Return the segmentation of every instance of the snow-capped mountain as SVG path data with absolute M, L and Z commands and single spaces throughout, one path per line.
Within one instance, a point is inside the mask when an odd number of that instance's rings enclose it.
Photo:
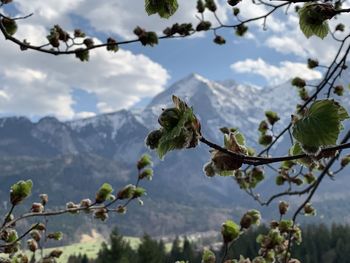
M 288 83 L 273 87 L 262 88 L 237 84 L 233 81 L 214 82 L 196 74 L 193 74 L 179 81 L 155 97 L 144 110 L 136 112 L 125 110 L 74 121 L 62 122 L 52 117 L 46 117 L 35 123 L 23 117 L 0 118 L 0 173 L 2 177 L 1 198 L 5 198 L 9 186 L 18 179 L 32 178 L 36 187 L 36 193 L 44 191 L 52 195 L 62 202 L 88 196 L 104 182 L 108 181 L 117 188 L 128 182 L 133 182 L 135 175 L 135 162 L 141 154 L 147 151 L 144 145 L 144 139 L 150 131 L 158 126 L 157 119 L 163 108 L 170 106 L 172 94 L 178 96 L 191 105 L 201 122 L 203 135 L 217 143 L 222 144 L 222 135 L 218 129 L 224 126 L 237 127 L 246 137 L 249 145 L 255 146 L 258 135 L 257 128 L 267 109 L 279 112 L 281 120 L 275 127 L 277 131 L 290 121 L 290 117 L 299 98 L 295 89 Z M 146 185 L 149 195 L 147 201 L 157 212 L 157 217 L 170 219 L 162 221 L 162 228 L 158 229 L 151 225 L 156 221 L 153 210 L 137 209 L 134 215 L 121 220 L 126 224 L 124 230 L 134 234 L 146 231 L 152 234 L 161 234 L 165 232 L 183 232 L 190 227 L 193 231 L 206 230 L 220 225 L 220 220 L 226 218 L 245 206 L 251 206 L 252 202 L 235 184 L 231 178 L 217 178 L 209 179 L 202 175 L 202 165 L 209 160 L 208 149 L 204 144 L 195 149 L 171 152 L 162 163 L 155 156 L 155 179 Z M 128 227 L 131 222 L 138 226 L 131 231 Z M 185 209 L 187 218 L 178 214 Z M 172 220 L 169 218 L 178 218 L 181 222 Z M 138 222 L 143 219 L 142 229 Z M 173 207 L 170 212 L 169 205 Z

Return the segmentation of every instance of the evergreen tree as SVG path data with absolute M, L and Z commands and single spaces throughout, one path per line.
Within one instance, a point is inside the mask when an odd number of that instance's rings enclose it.
M 155 240 L 151 239 L 151 237 L 147 234 L 143 236 L 142 241 L 138 249 L 138 262 L 141 263 L 146 263 L 144 262 L 151 263 L 164 263 L 165 257 L 166 259 L 165 247 L 163 242 L 158 242 Z M 134 262 L 136 261 L 131 261 Z
M 174 240 L 172 244 L 171 252 L 170 253 L 168 262 L 175 262 L 180 259 L 182 252 L 181 250 L 179 237 L 177 236 Z
M 117 229 L 114 229 L 110 235 L 110 246 L 103 242 L 101 248 L 101 249 L 98 254 L 98 256 L 97 263 L 121 263 L 121 262 L 125 263 L 134 262 L 128 260 L 136 256 L 132 249 L 131 248 L 128 242 L 124 240 L 122 235 L 119 234 Z

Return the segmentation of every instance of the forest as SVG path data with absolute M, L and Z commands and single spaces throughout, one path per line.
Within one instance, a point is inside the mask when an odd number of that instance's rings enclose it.
M 181 240 L 177 238 L 173 240 L 170 251 L 166 251 L 163 240 L 158 241 L 145 234 L 137 250 L 133 250 L 115 228 L 110 235 L 108 243 L 104 243 L 96 260 L 90 260 L 84 255 L 70 256 L 68 263 L 128 263 L 135 262 L 139 263 L 143 262 L 158 263 L 189 262 L 198 263 L 202 262 L 201 244 L 194 242 L 190 242 L 185 236 Z M 325 263 L 345 263 L 350 262 L 349 256 L 350 254 L 350 227 L 347 225 L 340 225 L 334 224 L 330 227 L 323 225 L 318 225 L 314 224 L 303 227 L 303 241 L 299 246 L 295 246 L 292 252 L 301 262 L 310 263 L 322 262 Z M 230 258 L 239 258 L 242 254 L 252 258 L 258 253 L 259 247 L 256 241 L 257 237 L 269 229 L 264 225 L 250 231 L 236 242 L 234 247 L 229 252 Z M 218 257 L 223 253 L 222 249 L 215 251 Z

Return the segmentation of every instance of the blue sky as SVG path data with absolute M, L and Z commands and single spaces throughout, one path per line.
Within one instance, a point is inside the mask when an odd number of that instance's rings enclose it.
M 144 47 L 137 43 L 121 47 L 120 51 L 114 54 L 101 50 L 92 53 L 90 62 L 82 63 L 73 57 L 54 57 L 29 51 L 21 52 L 12 44 L 0 38 L 0 55 L 7 63 L 0 66 L 0 116 L 24 115 L 34 119 L 47 115 L 55 116 L 62 120 L 86 117 L 127 108 L 144 106 L 147 101 L 173 83 L 192 73 L 197 73 L 211 80 L 221 80 L 232 79 L 239 83 L 263 86 L 281 84 L 298 74 L 309 80 L 320 78 L 321 72 L 308 70 L 303 64 L 308 57 L 317 58 L 324 64 L 330 61 L 334 52 L 335 43 L 329 37 L 322 41 L 314 37 L 307 39 L 302 35 L 298 27 L 298 19 L 290 7 L 290 15 L 278 14 L 267 20 L 268 31 L 263 30 L 261 21 L 249 24 L 250 30 L 246 37 L 238 38 L 231 28 L 217 32 L 226 38 L 227 44 L 220 47 L 212 42 L 214 36 L 210 33 L 180 40 L 164 40 L 156 47 Z M 145 13 L 142 1 L 114 0 L 99 2 L 88 0 L 69 1 L 39 0 L 28 1 L 24 0 L 15 0 L 9 7 L 8 12 L 23 15 L 33 12 L 33 17 L 21 21 L 16 36 L 36 44 L 42 44 L 50 27 L 55 24 L 60 24 L 64 29 L 71 31 L 77 27 L 83 28 L 88 35 L 94 37 L 96 42 L 102 41 L 111 35 L 117 39 L 133 39 L 132 29 L 137 25 L 142 25 L 148 30 L 159 31 L 175 22 L 199 22 L 195 17 L 195 1 L 180 0 L 180 10 L 168 21 L 155 16 L 148 17 Z M 247 0 L 240 3 L 241 19 L 263 14 L 268 10 L 261 6 L 256 6 Z M 226 1 L 218 0 L 219 14 L 223 21 L 229 25 L 236 22 Z M 215 23 L 211 14 L 207 12 L 206 17 Z

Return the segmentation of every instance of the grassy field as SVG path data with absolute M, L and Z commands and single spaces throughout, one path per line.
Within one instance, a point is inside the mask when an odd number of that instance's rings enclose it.
M 100 238 L 99 239 L 87 241 L 85 242 L 77 243 L 65 246 L 52 248 L 44 249 L 44 255 L 51 253 L 49 252 L 55 249 L 59 249 L 63 251 L 63 253 L 59 259 L 58 258 L 58 263 L 67 263 L 69 256 L 74 255 L 78 256 L 79 254 L 83 255 L 86 254 L 88 258 L 92 259 L 96 258 L 100 249 L 101 245 L 104 240 Z M 140 238 L 136 237 L 124 237 L 129 243 L 133 249 L 137 249 L 140 243 Z M 8 258 L 7 257 L 7 255 L 3 254 L 0 253 L 0 257 Z M 41 251 L 39 251 L 37 253 L 39 259 Z M 31 256 L 31 253 L 28 252 L 28 256 Z
M 74 255 L 78 256 L 79 254 L 83 255 L 86 254 L 88 258 L 92 259 L 96 258 L 99 250 L 103 241 L 102 239 L 98 239 L 96 240 L 79 243 L 77 243 L 70 245 L 61 247 L 53 248 L 56 249 L 61 249 L 63 252 L 62 256 L 59 258 L 58 262 L 61 263 L 66 263 L 68 260 L 69 256 Z M 124 237 L 130 244 L 132 248 L 137 249 L 140 243 L 140 238 L 134 237 Z M 50 252 L 50 251 L 54 249 L 45 249 L 44 252 L 45 254 Z

